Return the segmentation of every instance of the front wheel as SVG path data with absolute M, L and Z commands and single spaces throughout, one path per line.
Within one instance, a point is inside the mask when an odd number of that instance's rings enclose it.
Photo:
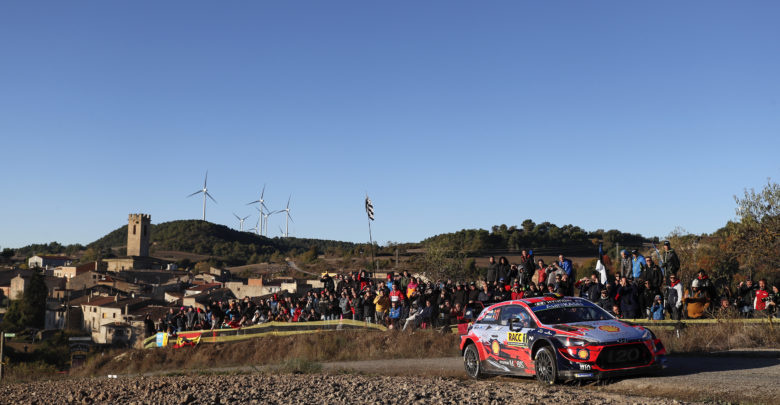
M 464 359 L 464 367 L 466 372 L 468 376 L 475 379 L 479 379 L 484 377 L 484 373 L 482 371 L 481 362 L 479 356 L 478 350 L 474 344 L 469 344 L 464 351 L 463 357 Z
M 543 347 L 536 353 L 535 360 L 536 377 L 538 381 L 546 385 L 553 385 L 557 380 L 557 367 L 556 360 L 551 348 L 547 347 Z

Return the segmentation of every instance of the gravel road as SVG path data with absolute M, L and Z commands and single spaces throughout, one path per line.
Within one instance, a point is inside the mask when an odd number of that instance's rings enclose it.
M 780 351 L 769 351 L 762 353 L 752 351 L 725 353 L 715 356 L 674 356 L 668 358 L 669 366 L 662 376 L 631 378 L 613 381 L 603 384 L 594 384 L 586 388 L 600 392 L 608 392 L 624 394 L 637 394 L 702 401 L 721 401 L 763 403 L 777 403 L 780 396 Z M 360 373 L 390 375 L 406 375 L 410 374 L 464 377 L 462 358 L 457 357 L 420 360 L 404 359 L 376 362 L 347 362 L 325 363 L 324 370 L 353 371 Z M 500 380 L 508 384 L 536 384 L 533 378 L 501 378 Z
M 669 368 L 663 377 L 642 377 L 588 385 L 582 387 L 564 384 L 552 387 L 541 386 L 532 379 L 501 377 L 478 381 L 465 378 L 461 358 L 415 359 L 324 363 L 322 372 L 317 374 L 282 374 L 263 367 L 259 373 L 242 368 L 222 369 L 213 374 L 197 374 L 178 376 L 121 376 L 115 379 L 105 378 L 71 379 L 0 385 L 0 402 L 26 404 L 82 404 L 105 403 L 156 404 L 220 404 L 231 403 L 296 404 L 320 403 L 415 404 L 431 403 L 458 404 L 566 403 L 613 404 L 673 404 L 685 401 L 775 403 L 780 396 L 780 358 L 774 356 L 754 357 L 732 356 L 728 357 L 671 357 Z
M 545 403 L 612 404 L 676 404 L 681 402 L 611 393 L 589 391 L 571 387 L 546 387 L 536 384 L 518 384 L 495 380 L 477 381 L 437 377 L 369 376 L 350 374 L 245 374 L 241 375 L 211 375 L 136 377 L 66 380 L 4 385 L 0 386 L 0 397 L 3 403 L 24 404 L 85 404 L 100 403 L 145 404 L 233 404 L 237 403 L 264 404 L 428 404 L 512 404 Z

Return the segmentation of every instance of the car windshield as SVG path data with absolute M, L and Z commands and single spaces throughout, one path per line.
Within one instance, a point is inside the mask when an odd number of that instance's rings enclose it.
M 574 305 L 570 306 L 546 306 L 534 308 L 534 312 L 540 323 L 549 325 L 556 324 L 573 323 L 577 322 L 607 320 L 613 319 L 613 317 L 599 307 L 593 306 Z

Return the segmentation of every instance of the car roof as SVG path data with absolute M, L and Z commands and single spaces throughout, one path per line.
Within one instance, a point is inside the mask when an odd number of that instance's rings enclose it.
M 552 295 L 544 295 L 546 296 L 504 301 L 490 305 L 485 309 L 489 310 L 495 307 L 498 307 L 506 305 L 521 305 L 530 308 L 543 303 L 554 302 L 563 302 L 580 303 L 585 302 L 589 303 L 589 301 L 579 297 L 568 297 Z

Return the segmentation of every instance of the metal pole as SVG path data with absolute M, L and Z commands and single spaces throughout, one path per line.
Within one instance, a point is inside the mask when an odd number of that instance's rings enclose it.
M 374 253 L 374 249 L 372 236 L 371 225 L 370 227 L 371 221 L 369 217 L 368 222 L 369 231 L 371 250 L 372 264 L 373 268 L 373 272 L 377 271 Z
M 0 380 L 2 380 L 3 376 L 4 366 L 3 362 L 4 358 L 4 345 L 5 335 L 4 331 L 0 331 Z

